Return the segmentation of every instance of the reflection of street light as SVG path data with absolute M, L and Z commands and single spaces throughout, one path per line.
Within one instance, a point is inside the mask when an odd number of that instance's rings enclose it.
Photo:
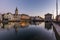
M 20 21 L 20 26 L 23 27 L 25 27 L 29 25 L 29 23 L 24 21 L 22 21 L 21 23 Z

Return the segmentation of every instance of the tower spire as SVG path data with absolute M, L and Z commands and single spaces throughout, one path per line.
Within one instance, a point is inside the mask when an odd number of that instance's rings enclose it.
M 15 11 L 18 11 L 17 6 Z
M 15 10 L 15 15 L 18 15 L 18 11 L 17 6 Z

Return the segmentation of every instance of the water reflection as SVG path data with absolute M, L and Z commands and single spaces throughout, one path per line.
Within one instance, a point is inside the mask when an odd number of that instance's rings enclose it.
M 3 26 L 2 22 L 1 24 L 0 22 L 0 28 L 4 27 Z
M 29 26 L 30 23 L 26 21 L 22 21 L 21 23 L 20 21 L 20 25 L 21 27 L 25 27 Z
M 45 25 L 44 24 L 42 24 L 43 22 L 28 22 L 28 21 L 21 21 L 21 22 L 8 22 L 7 24 L 6 23 L 0 23 L 0 28 L 7 29 L 7 30 L 14 29 L 15 30 L 15 32 L 18 32 L 18 28 L 27 28 L 27 27 L 33 27 L 34 26 L 34 27 L 41 27 L 46 29 L 48 29 L 48 30 L 52 28 L 51 26 L 52 26 L 52 23 L 51 22 L 45 22 Z M 32 26 L 32 25 L 34 25 Z M 43 26 L 43 27 L 42 26 Z
M 52 28 L 52 23 L 50 22 L 45 22 L 45 28 L 49 30 L 50 29 Z
M 8 22 L 6 25 L 5 23 L 0 23 L 0 28 L 3 28 L 4 31 L 2 33 L 4 34 L 2 37 L 4 37 L 5 38 L 5 36 L 4 35 L 6 35 L 6 39 L 7 39 L 7 37 L 10 39 L 13 39 L 13 38 L 17 40 L 20 39 L 20 40 L 25 40 L 26 39 L 27 40 L 31 39 L 31 40 L 41 40 L 42 39 L 42 40 L 45 40 L 46 39 L 46 40 L 55 40 L 55 37 L 54 36 L 52 36 L 53 33 L 49 33 L 48 30 L 46 30 L 39 27 L 44 27 L 39 24 L 42 24 L 42 22 L 27 22 L 27 21 L 21 21 L 21 22 Z M 45 28 L 50 29 L 51 26 L 51 23 L 49 22 L 48 23 L 45 23 Z M 33 26 L 29 26 L 29 25 L 40 25 L 40 26 L 37 27 L 37 26 L 35 26 L 33 27 Z M 9 38 L 8 35 L 10 36 Z M 8 29 L 6 30 L 6 29 Z M 0 34 L 0 35 L 2 35 Z M 1 32 L 0 33 L 1 33 Z M 8 35 L 7 35 L 8 34 Z
M 18 27 L 24 27 L 29 26 L 29 22 L 8 22 L 7 24 L 3 23 L 0 23 L 0 28 L 10 29 L 13 28 L 18 28 L 16 27 L 20 28 Z
M 37 26 L 40 27 L 41 25 L 40 24 L 43 22 L 28 22 L 28 21 L 21 21 L 21 22 L 8 22 L 7 24 L 6 23 L 0 23 L 0 28 L 7 29 L 9 30 L 9 29 L 13 29 L 14 27 L 15 31 L 17 32 L 18 31 L 18 28 L 26 28 L 26 27 L 29 27 L 29 25 L 36 25 Z M 45 22 L 45 27 L 44 28 L 46 28 L 46 29 L 51 29 L 51 26 L 52 26 L 51 22 Z M 43 24 L 44 25 L 44 24 Z M 40 26 L 39 25 L 40 25 Z
M 31 25 L 38 25 L 42 23 L 43 22 L 30 22 Z
M 0 23 L 0 28 L 1 28 L 9 29 L 16 28 L 14 29 L 19 28 L 29 27 L 29 25 L 38 25 L 42 26 L 40 24 L 43 22 L 32 22 L 22 21 L 20 22 L 8 22 L 7 24 L 3 23 Z M 47 29 L 51 29 L 52 23 L 50 22 L 45 22 L 45 28 Z

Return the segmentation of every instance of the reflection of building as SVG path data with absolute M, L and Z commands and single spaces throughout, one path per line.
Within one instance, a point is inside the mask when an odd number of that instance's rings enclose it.
M 49 13 L 45 15 L 45 21 L 52 21 L 52 14 L 49 14 Z
M 14 27 L 20 27 L 20 26 L 19 22 L 14 22 Z
M 1 24 L 0 22 L 0 28 L 4 27 L 3 26 L 2 22 Z
M 45 22 L 45 28 L 47 29 L 51 29 L 52 23 L 50 22 Z
M 21 21 L 20 24 L 21 27 L 28 27 L 29 26 L 29 22 L 23 21 Z
M 14 27 L 14 23 L 12 22 L 7 23 L 9 24 L 4 24 L 4 28 L 7 29 L 15 28 Z

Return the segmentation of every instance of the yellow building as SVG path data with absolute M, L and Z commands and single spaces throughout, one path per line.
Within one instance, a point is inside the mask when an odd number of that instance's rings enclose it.
M 25 14 L 21 14 L 21 20 L 29 20 L 30 18 L 31 17 Z

